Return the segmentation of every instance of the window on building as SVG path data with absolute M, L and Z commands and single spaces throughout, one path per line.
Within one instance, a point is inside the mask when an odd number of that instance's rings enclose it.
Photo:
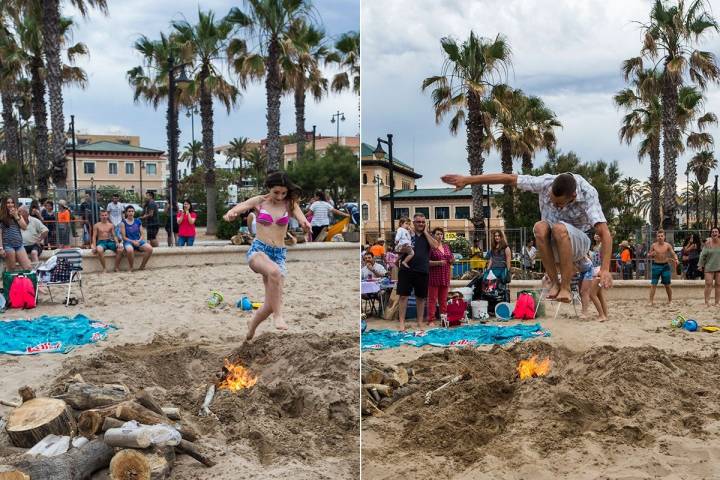
M 362 220 L 364 221 L 368 221 L 369 217 L 369 207 L 367 204 L 363 204 L 362 207 Z
M 95 174 L 95 163 L 93 162 L 83 162 L 84 174 Z
M 129 145 L 130 145 L 130 141 L 126 139 L 120 139 L 119 142 L 120 144 Z
M 411 182 L 404 180 L 402 182 L 402 189 L 405 190 L 410 190 L 410 183 Z
M 449 207 L 435 207 L 435 219 L 449 219 L 450 217 L 450 211 Z
M 363 173 L 362 178 L 363 185 L 367 185 L 368 181 L 368 178 L 366 173 Z
M 386 175 L 385 180 L 385 185 L 388 185 L 389 187 L 390 184 L 388 175 Z
M 157 190 L 153 189 L 150 189 L 146 190 L 147 193 L 151 193 L 157 195 Z
M 118 164 L 115 162 L 112 162 L 108 163 L 108 171 L 109 175 L 117 175 L 118 173 Z
M 134 173 L 134 163 L 126 162 L 125 165 L 125 171 L 126 175 L 133 175 Z
M 455 219 L 470 219 L 470 207 L 468 206 L 457 206 L 459 207 L 455 207 Z
M 146 171 L 147 175 L 157 175 L 157 164 L 153 163 L 146 163 L 145 166 Z
M 84 145 L 88 144 L 88 140 L 86 139 L 77 139 L 77 145 Z
M 430 208 L 428 207 L 415 207 L 415 214 L 422 214 L 427 218 L 429 218 L 430 214 Z
M 490 218 L 491 216 L 491 212 L 490 207 L 486 206 L 483 206 L 483 218 Z
M 402 217 L 410 217 L 410 212 L 409 208 L 395 208 L 395 215 L 394 217 L 396 220 Z

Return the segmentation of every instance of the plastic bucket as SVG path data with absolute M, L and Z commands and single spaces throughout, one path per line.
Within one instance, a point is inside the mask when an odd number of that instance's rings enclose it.
M 483 314 L 487 314 L 488 306 L 488 302 L 484 300 L 478 300 L 476 301 L 472 301 L 471 304 L 472 315 L 473 319 L 477 319 L 482 318 Z
M 474 290 L 472 287 L 459 287 L 461 288 L 456 288 L 451 291 L 455 292 L 462 293 L 463 299 L 466 303 L 470 303 L 471 302 Z
M 504 320 L 506 321 L 512 319 L 512 305 L 507 302 L 499 302 L 495 308 L 495 316 L 500 320 Z

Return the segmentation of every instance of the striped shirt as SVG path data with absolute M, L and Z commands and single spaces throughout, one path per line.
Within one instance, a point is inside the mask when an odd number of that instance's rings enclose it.
M 552 224 L 562 221 L 586 232 L 592 230 L 597 223 L 607 223 L 600 204 L 597 190 L 580 175 L 573 174 L 577 184 L 575 200 L 561 208 L 556 207 L 551 201 L 550 196 L 552 184 L 557 175 L 546 174 L 541 176 L 517 175 L 517 189 L 528 191 L 539 194 L 539 204 L 541 215 L 541 219 Z
M 2 222 L 0 222 L 0 232 L 2 235 L 2 243 L 3 247 L 11 247 L 15 249 L 23 246 L 23 242 L 21 229 L 19 225 L 15 219 L 11 219 L 9 226 Z
M 333 208 L 332 205 L 327 202 L 319 200 L 313 203 L 310 207 L 310 209 L 313 213 L 313 217 L 311 221 L 311 226 L 318 226 L 316 227 L 326 226 L 330 224 L 330 220 L 329 215 L 331 209 Z

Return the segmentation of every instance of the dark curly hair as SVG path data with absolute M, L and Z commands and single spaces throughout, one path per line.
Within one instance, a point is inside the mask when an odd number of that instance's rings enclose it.
M 301 194 L 301 188 L 292 182 L 286 172 L 282 171 L 272 171 L 267 174 L 265 181 L 265 187 L 268 191 L 274 187 L 280 186 L 287 188 L 288 192 L 286 198 L 289 203 L 288 211 L 292 212 L 300 198 Z

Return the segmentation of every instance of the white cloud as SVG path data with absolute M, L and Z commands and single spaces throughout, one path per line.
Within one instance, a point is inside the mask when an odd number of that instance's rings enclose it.
M 642 178 L 650 174 L 647 161 L 641 164 L 637 161 L 636 146 L 621 145 L 618 139 L 618 130 L 622 115 L 612 104 L 612 95 L 624 85 L 620 71 L 622 61 L 638 54 L 641 44 L 639 25 L 633 21 L 647 19 L 650 2 L 643 0 L 556 0 L 551 2 L 539 0 L 457 0 L 438 2 L 431 0 L 395 0 L 391 2 L 366 0 L 362 3 L 363 137 L 370 144 L 379 134 L 395 133 L 397 157 L 415 166 L 424 175 L 421 186 L 438 186 L 441 173 L 467 170 L 464 133 L 451 138 L 445 122 L 435 126 L 430 96 L 419 91 L 423 78 L 440 73 L 443 60 L 439 40 L 446 35 L 465 40 L 471 29 L 486 38 L 502 33 L 508 40 L 513 52 L 513 67 L 508 82 L 543 99 L 555 111 L 564 126 L 558 133 L 560 150 L 577 152 L 583 160 L 617 160 L 624 174 Z M 707 109 L 720 114 L 720 94 L 714 85 L 708 93 Z M 720 40 L 717 36 L 705 42 L 702 48 L 718 53 Z M 485 171 L 497 171 L 500 163 L 495 153 L 486 162 Z M 689 153 L 678 160 L 678 172 L 684 172 Z M 717 13 L 720 1 L 710 1 Z M 720 129 L 711 131 L 720 140 Z M 536 161 L 544 161 L 543 153 Z

